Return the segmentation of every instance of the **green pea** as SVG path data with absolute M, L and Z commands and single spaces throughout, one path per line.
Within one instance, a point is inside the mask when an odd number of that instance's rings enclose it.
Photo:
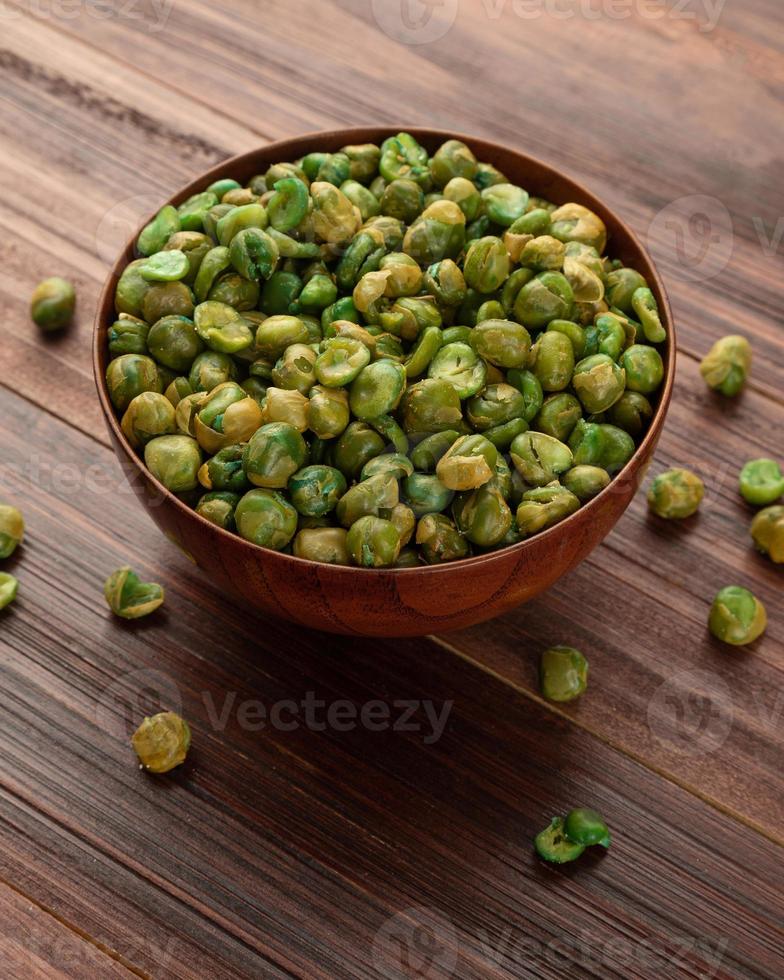
M 453 504 L 452 511 L 458 530 L 472 543 L 481 547 L 492 548 L 501 542 L 512 525 L 512 512 L 499 490 L 494 487 L 483 486 L 470 492 L 458 494 Z
M 289 478 L 288 489 L 291 502 L 301 515 L 320 517 L 333 511 L 341 497 L 346 493 L 347 481 L 341 472 L 336 468 L 322 465 L 311 465 L 300 469 Z
M 314 241 L 298 239 L 280 232 L 274 228 L 269 227 L 264 231 L 277 250 L 278 258 L 284 260 L 309 260 L 318 259 L 321 254 L 320 245 Z M 311 233 L 312 229 L 308 229 L 308 233 Z
M 762 554 L 766 555 L 776 564 L 784 563 L 784 506 L 771 506 L 760 511 L 755 517 L 751 526 L 751 535 L 755 545 Z
M 611 408 L 609 412 L 609 419 L 611 423 L 624 430 L 634 437 L 639 437 L 645 429 L 653 416 L 653 409 L 649 400 L 641 393 L 627 390 Z
M 229 249 L 223 246 L 219 246 L 210 250 L 203 259 L 193 284 L 193 291 L 197 300 L 201 303 L 205 301 L 219 275 L 229 267 L 231 263 Z
M 429 377 L 410 386 L 404 394 L 401 402 L 402 424 L 407 433 L 431 433 L 453 428 L 463 423 L 459 392 L 451 381 L 431 375 L 436 358 L 430 365 Z M 482 385 L 476 385 L 477 391 Z
M 459 206 L 468 222 L 473 222 L 479 215 L 482 205 L 482 199 L 480 193 L 471 180 L 461 177 L 453 177 L 446 185 L 443 190 L 443 197 Z
M 327 564 L 350 565 L 350 558 L 347 542 L 347 533 L 344 528 L 323 528 L 301 529 L 294 539 L 292 551 L 296 557 Z
M 492 184 L 481 191 L 485 211 L 492 222 L 508 228 L 525 213 L 529 199 L 528 193 L 520 187 L 508 183 Z
M 388 473 L 382 473 L 371 477 L 354 485 L 337 501 L 336 516 L 341 525 L 347 528 L 351 527 L 362 516 L 384 516 L 399 503 L 399 485 L 394 476 Z
M 716 638 L 731 645 L 741 646 L 753 643 L 764 633 L 767 625 L 767 614 L 764 606 L 749 590 L 738 586 L 730 586 L 720 590 L 713 603 L 709 618 L 709 629 Z
M 487 374 L 486 364 L 469 344 L 457 343 L 448 344 L 439 351 L 431 362 L 428 371 L 428 379 L 447 381 L 451 385 L 461 399 L 474 395 L 484 387 Z
M 395 418 L 391 415 L 380 415 L 367 420 L 369 425 L 378 432 L 397 453 L 404 454 L 408 452 L 410 443 L 406 434 Z
M 622 355 L 621 364 L 626 373 L 626 384 L 629 390 L 647 394 L 654 392 L 659 388 L 662 382 L 664 373 L 664 366 L 660 355 L 656 349 L 648 346 L 635 344 L 627 349 Z
M 12 575 L 8 573 L 0 572 L 0 610 L 4 609 L 13 602 L 17 595 L 18 589 L 18 580 Z
M 515 387 L 503 383 L 487 385 L 483 391 L 469 399 L 466 404 L 466 413 L 468 421 L 475 430 L 482 432 L 495 426 L 517 419 L 521 419 L 525 408 L 525 402 L 523 396 Z
M 297 529 L 297 512 L 288 502 L 283 495 L 273 490 L 263 489 L 255 489 L 247 492 L 237 504 L 234 517 L 238 533 L 245 539 L 259 546 L 279 551 L 285 548 L 294 536 Z
M 399 480 L 411 475 L 414 471 L 414 466 L 412 462 L 405 454 L 396 453 L 386 453 L 369 460 L 362 469 L 360 479 L 363 481 L 380 474 L 390 475 Z
M 190 288 L 184 282 L 153 283 L 145 294 L 142 303 L 141 313 L 144 320 L 149 323 L 154 323 L 167 315 L 180 315 L 192 318 L 194 309 L 193 294 Z
M 194 360 L 204 349 L 204 345 L 195 328 L 193 321 L 186 317 L 178 316 L 169 316 L 161 319 L 149 329 L 147 340 L 148 351 L 158 362 L 175 371 L 185 371 L 189 369 Z
M 209 392 L 222 383 L 236 379 L 238 374 L 236 365 L 229 355 L 217 351 L 207 350 L 196 357 L 192 364 L 188 377 L 189 384 L 194 392 Z
M 323 311 L 335 303 L 338 291 L 336 285 L 328 274 L 319 274 L 314 276 L 305 283 L 298 297 L 292 304 L 290 312 L 297 313 L 301 310 L 316 312 Z
M 190 266 L 187 255 L 181 250 L 160 251 L 150 257 L 141 268 L 141 274 L 147 281 L 177 281 L 183 279 L 190 272 Z
M 348 393 L 341 389 L 332 389 L 317 385 L 309 391 L 308 424 L 310 429 L 319 439 L 331 439 L 340 435 L 349 424 L 350 416 Z
M 666 519 L 685 519 L 696 513 L 704 496 L 704 484 L 697 475 L 686 469 L 675 468 L 658 475 L 653 481 L 648 493 L 649 508 L 658 516 Z
M 573 347 L 568 337 L 558 332 L 550 332 L 544 331 L 539 337 L 532 350 L 533 370 L 541 385 L 543 390 L 548 392 L 561 391 L 569 385 L 575 370 Z
M 751 369 L 752 359 L 752 349 L 747 339 L 741 336 L 731 335 L 717 341 L 701 363 L 700 370 L 703 378 L 709 387 L 728 397 L 734 397 L 743 389 Z
M 550 233 L 556 238 L 564 242 L 579 242 L 594 247 L 599 254 L 603 254 L 607 240 L 607 230 L 602 220 L 593 212 L 585 206 L 571 202 L 556 208 L 551 214 L 551 224 Z
M 362 368 L 351 385 L 349 398 L 351 410 L 355 417 L 365 421 L 387 414 L 397 407 L 406 385 L 406 370 L 402 365 L 386 359 L 371 363 Z
M 568 445 L 542 432 L 528 431 L 516 437 L 511 446 L 511 455 L 513 464 L 525 482 L 531 486 L 546 486 L 573 466 L 573 455 Z
M 637 314 L 642 325 L 646 339 L 651 343 L 662 343 L 666 338 L 666 332 L 661 322 L 657 302 L 651 290 L 646 287 L 636 289 L 632 296 L 632 308 Z
M 261 356 L 276 360 L 285 352 L 286 348 L 293 344 L 304 344 L 310 342 L 310 333 L 306 322 L 300 317 L 281 315 L 268 317 L 260 324 L 256 332 L 256 348 Z
M 454 498 L 454 492 L 444 485 L 436 475 L 432 474 L 416 472 L 402 481 L 401 489 L 403 502 L 411 508 L 418 519 L 429 513 L 438 513 L 447 509 Z
M 137 239 L 137 249 L 143 256 L 149 256 L 162 250 L 171 235 L 181 230 L 180 217 L 175 207 L 166 204 L 158 213 L 144 228 Z
M 260 287 L 258 282 L 248 280 L 238 274 L 231 272 L 220 276 L 209 291 L 207 299 L 211 301 L 223 303 L 233 307 L 238 312 L 253 312 L 259 301 L 260 293 Z
M 453 178 L 473 179 L 477 171 L 478 163 L 473 153 L 466 144 L 458 140 L 450 140 L 442 144 L 430 160 L 429 165 L 433 180 L 437 187 L 444 188 Z
M 515 418 L 503 423 L 500 423 L 484 430 L 482 434 L 498 449 L 504 451 L 508 450 L 516 437 L 522 433 L 528 430 L 528 423 L 522 418 Z
M 359 209 L 363 222 L 379 214 L 381 210 L 381 204 L 378 198 L 365 186 L 353 179 L 349 179 L 340 184 L 340 191 Z
M 198 442 L 191 436 L 167 434 L 152 439 L 146 444 L 144 452 L 145 464 L 152 474 L 156 478 L 169 490 L 174 493 L 181 493 L 195 489 L 198 484 L 198 472 L 202 462 L 202 454 Z
M 219 203 L 219 197 L 212 191 L 205 191 L 192 196 L 180 205 L 177 210 L 182 231 L 202 231 L 204 217 L 209 209 Z
M 602 423 L 590 423 L 580 419 L 575 427 L 569 441 L 569 445 L 574 455 L 574 465 L 597 465 L 613 474 L 622 469 L 636 451 L 634 441 L 629 434 L 614 426 Z
M 21 512 L 16 508 L 10 505 L 0 503 L 0 559 L 5 559 L 11 556 L 23 539 L 25 527 Z
M 488 236 L 472 242 L 466 253 L 463 269 L 465 280 L 468 286 L 484 294 L 496 292 L 508 277 L 510 270 L 510 257 L 505 245 L 498 237 Z
M 199 472 L 198 477 L 200 484 L 210 490 L 240 494 L 251 488 L 243 467 L 244 444 L 228 445 L 221 449 L 204 463 Z
M 326 387 L 344 387 L 352 383 L 370 363 L 371 354 L 367 346 L 355 338 L 344 336 L 339 336 L 323 341 L 322 350 L 315 363 L 315 373 L 319 382 Z
M 227 530 L 234 530 L 235 526 L 234 514 L 241 495 L 235 493 L 215 491 L 202 495 L 195 508 L 196 513 L 217 526 Z
M 231 264 L 241 276 L 248 280 L 268 279 L 276 269 L 280 255 L 279 248 L 275 240 L 263 230 L 251 227 L 240 231 L 232 238 L 229 248 Z
M 517 509 L 516 518 L 518 529 L 523 537 L 530 536 L 555 525 L 578 510 L 580 506 L 580 500 L 563 486 L 555 482 L 545 486 L 537 487 L 525 492 Z
M 359 518 L 349 529 L 346 542 L 351 559 L 355 565 L 365 568 L 380 568 L 392 566 L 397 559 L 401 548 L 399 531 L 391 521 L 368 515 Z
M 119 318 L 110 326 L 108 333 L 108 344 L 109 352 L 112 358 L 125 354 L 148 354 L 147 339 L 149 331 L 149 325 L 143 321 L 126 314 L 120 314 Z
M 523 418 L 530 423 L 540 411 L 543 404 L 544 396 L 541 383 L 534 373 L 528 370 L 511 369 L 507 371 L 507 382 L 517 388 L 523 396 L 524 402 Z
M 611 842 L 611 837 L 608 827 L 599 813 L 594 810 L 583 808 L 577 808 L 569 812 L 564 823 L 564 831 L 569 840 L 584 846 L 598 845 L 608 848 Z
M 541 657 L 539 674 L 541 694 L 550 701 L 561 703 L 573 701 L 586 691 L 588 676 L 588 662 L 581 652 L 569 646 L 555 646 L 545 650 Z
M 146 263 L 146 259 L 137 259 L 126 266 L 119 278 L 115 293 L 115 308 L 117 313 L 140 317 L 142 313 L 142 306 L 144 298 L 151 287 L 149 282 L 142 277 L 141 269 Z
M 354 480 L 359 476 L 363 468 L 371 459 L 384 453 L 387 448 L 386 440 L 368 424 L 364 422 L 355 421 L 350 423 L 337 439 L 331 454 L 331 461 L 334 466 L 341 470 L 348 480 Z
M 442 308 L 449 308 L 457 306 L 466 298 L 466 285 L 463 273 L 459 266 L 451 259 L 445 259 L 431 265 L 427 270 L 424 279 L 424 287 Z
M 575 366 L 572 378 L 572 384 L 585 410 L 590 414 L 599 414 L 608 410 L 624 393 L 627 373 L 608 356 L 603 354 L 596 354 L 582 360 Z
M 250 324 L 232 307 L 227 304 L 211 300 L 198 305 L 194 312 L 195 331 L 208 347 L 219 352 L 230 354 L 252 347 L 254 339 Z
M 31 319 L 44 331 L 55 331 L 68 326 L 73 318 L 76 298 L 73 286 L 65 279 L 58 277 L 51 277 L 41 282 L 35 289 L 31 297 L 30 306 Z
M 293 426 L 285 422 L 273 422 L 263 425 L 254 432 L 244 450 L 243 465 L 247 477 L 251 483 L 258 487 L 269 489 L 281 489 L 286 487 L 290 478 L 304 465 L 307 455 L 307 446 L 300 432 Z
M 406 224 L 410 224 L 417 218 L 424 208 L 424 195 L 421 186 L 411 179 L 404 178 L 391 181 L 385 189 L 379 205 L 384 214 L 389 215 L 402 221 Z
M 266 229 L 269 223 L 269 218 L 266 210 L 259 202 L 231 208 L 217 221 L 216 230 L 218 241 L 221 246 L 229 246 L 240 232 L 250 230 L 261 230 Z
M 563 818 L 555 817 L 547 828 L 534 837 L 534 846 L 538 855 L 543 859 L 551 863 L 562 864 L 571 862 L 581 856 L 585 849 L 583 845 L 573 842 L 565 835 Z
M 342 148 L 341 152 L 349 159 L 350 167 L 350 175 L 352 179 L 362 182 L 366 182 L 372 179 L 377 172 L 380 160 L 381 152 L 380 147 L 374 144 L 367 144 L 349 145 Z
M 548 271 L 559 271 L 563 270 L 566 251 L 564 243 L 549 235 L 541 235 L 530 240 L 523 247 L 519 259 L 519 264 L 539 272 Z
M 608 472 L 600 467 L 588 465 L 578 465 L 567 471 L 561 478 L 564 486 L 582 502 L 589 500 L 596 496 L 609 485 L 611 478 Z
M 442 200 L 429 205 L 405 233 L 402 249 L 423 266 L 430 265 L 444 259 L 457 257 L 462 249 L 465 241 L 465 217 L 459 206 L 448 200 Z
M 176 432 L 175 411 L 170 401 L 162 394 L 154 392 L 142 392 L 131 401 L 123 416 L 121 426 L 130 443 L 137 448 L 144 445 L 155 437 Z
M 470 547 L 467 540 L 448 517 L 439 513 L 429 513 L 420 518 L 417 525 L 416 542 L 420 548 L 423 556 L 428 564 L 437 564 L 461 559 L 467 557 L 470 553 Z
M 309 203 L 308 186 L 296 177 L 289 177 L 276 182 L 274 186 L 274 192 L 267 205 L 267 211 L 270 225 L 280 232 L 286 233 L 297 227 L 305 217 L 308 211 Z
M 109 362 L 106 373 L 107 388 L 114 407 L 120 412 L 124 412 L 134 397 L 146 391 L 161 392 L 162 388 L 158 370 L 154 361 L 145 355 L 125 354 Z
M 740 493 L 747 502 L 755 506 L 765 506 L 775 503 L 784 493 L 784 475 L 778 462 L 771 459 L 764 458 L 750 461 L 744 465 L 740 473 L 739 484 Z
M 410 457 L 415 469 L 427 473 L 434 473 L 438 462 L 459 437 L 460 433 L 456 430 L 444 430 L 427 436 L 420 441 L 410 453 Z
M 498 452 L 495 446 L 481 435 L 471 435 L 458 438 L 437 463 L 436 474 L 443 485 L 449 489 L 462 491 L 476 489 L 487 483 L 494 475 Z
M 635 270 L 625 267 L 611 271 L 607 277 L 607 299 L 610 305 L 628 314 L 633 312 L 632 299 L 638 289 L 647 288 L 647 283 L 643 276 Z
M 299 391 L 302 395 L 307 395 L 316 382 L 315 365 L 317 354 L 310 346 L 302 344 L 295 344 L 288 347 L 282 356 L 276 363 L 272 371 L 272 380 L 275 386 L 282 389 Z
M 409 177 L 415 180 L 424 187 L 428 187 L 431 181 L 431 174 L 428 165 L 428 152 L 409 134 L 400 132 L 397 136 L 386 139 L 381 146 L 379 169 L 381 175 L 387 182 L 404 177 Z
M 212 183 L 206 190 L 207 193 L 212 193 L 220 200 L 227 193 L 233 190 L 241 189 L 241 184 L 234 179 L 228 178 L 221 178 Z
M 424 374 L 430 364 L 444 343 L 444 336 L 442 330 L 438 327 L 432 326 L 426 328 L 420 333 L 410 351 L 405 357 L 403 364 L 407 378 L 417 377 Z
M 531 349 L 531 337 L 525 327 L 513 321 L 505 319 L 488 319 L 476 325 L 470 333 L 470 345 L 483 359 L 499 367 L 506 368 L 522 368 L 526 365 Z
M 583 409 L 577 398 L 569 393 L 561 392 L 549 396 L 544 400 L 541 410 L 534 420 L 533 425 L 535 429 L 563 442 L 568 440 L 577 423 L 583 417 Z
M 515 317 L 529 329 L 544 329 L 553 319 L 569 320 L 574 304 L 573 292 L 568 280 L 559 272 L 542 272 L 523 286 L 517 294 L 514 304 Z

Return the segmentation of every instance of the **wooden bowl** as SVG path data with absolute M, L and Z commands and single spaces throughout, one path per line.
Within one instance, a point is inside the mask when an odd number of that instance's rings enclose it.
M 520 152 L 482 139 L 423 128 L 407 129 L 432 153 L 446 138 L 464 139 L 480 160 L 493 163 L 514 182 L 557 203 L 580 202 L 600 215 L 608 227 L 612 254 L 643 273 L 657 299 L 667 334 L 664 354 L 666 374 L 649 430 L 632 459 L 603 492 L 560 524 L 524 542 L 496 552 L 438 566 L 391 570 L 370 570 L 319 564 L 261 548 L 208 522 L 163 487 L 147 470 L 124 436 L 106 390 L 107 331 L 114 318 L 114 292 L 120 272 L 134 257 L 135 235 L 116 261 L 101 296 L 94 332 L 94 370 L 100 401 L 115 448 L 135 491 L 163 532 L 209 574 L 215 586 L 232 590 L 253 606 L 300 625 L 341 634 L 401 636 L 453 630 L 495 617 L 537 596 L 583 560 L 607 535 L 624 512 L 640 484 L 660 436 L 671 395 L 675 368 L 675 339 L 670 307 L 661 281 L 649 257 L 627 226 L 604 204 L 585 188 L 547 165 Z M 347 144 L 379 142 L 400 128 L 377 126 L 309 134 L 272 144 L 222 163 L 181 190 L 169 202 L 177 205 L 221 176 L 232 176 L 243 184 L 273 163 L 296 159 L 313 150 L 334 151 Z

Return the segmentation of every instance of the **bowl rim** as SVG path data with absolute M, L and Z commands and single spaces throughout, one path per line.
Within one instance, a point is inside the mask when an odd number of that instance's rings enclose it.
M 201 524 L 205 530 L 226 537 L 234 547 L 246 548 L 251 558 L 292 562 L 307 568 L 328 569 L 335 575 L 363 574 L 381 576 L 418 573 L 441 574 L 451 569 L 475 567 L 494 562 L 504 555 L 517 560 L 529 549 L 561 533 L 599 508 L 602 501 L 612 496 L 630 473 L 637 474 L 644 457 L 652 452 L 661 433 L 673 392 L 677 357 L 675 326 L 670 303 L 663 281 L 649 253 L 629 226 L 615 211 L 580 182 L 556 167 L 517 148 L 480 136 L 421 126 L 373 124 L 367 126 L 313 131 L 270 142 L 220 161 L 171 195 L 139 225 L 112 265 L 100 294 L 93 327 L 92 357 L 94 378 L 103 414 L 116 446 L 121 446 L 127 459 L 141 476 L 155 486 L 162 503 L 167 500 L 187 519 Z M 108 395 L 103 366 L 109 315 L 114 312 L 114 293 L 120 273 L 134 257 L 135 243 L 142 229 L 166 203 L 178 205 L 219 177 L 240 169 L 260 153 L 281 153 L 281 160 L 293 158 L 285 155 L 288 147 L 296 147 L 296 156 L 300 156 L 302 145 L 312 143 L 315 152 L 319 142 L 340 145 L 380 141 L 399 132 L 407 132 L 423 143 L 456 139 L 481 149 L 477 155 L 491 163 L 495 154 L 511 154 L 518 158 L 523 170 L 527 166 L 547 172 L 560 181 L 566 181 L 575 192 L 573 200 L 588 207 L 620 228 L 633 248 L 644 257 L 651 274 L 645 276 L 656 297 L 667 334 L 664 353 L 665 375 L 655 411 L 645 435 L 630 459 L 603 490 L 564 520 L 529 538 L 507 547 L 447 563 L 406 567 L 363 568 L 358 566 L 328 565 L 258 545 L 207 520 L 163 485 L 146 467 L 126 438 Z

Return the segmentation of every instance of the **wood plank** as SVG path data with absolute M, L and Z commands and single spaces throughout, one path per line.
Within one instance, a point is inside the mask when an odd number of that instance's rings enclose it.
M 24 507 L 31 533 L 15 564 L 21 583 L 19 599 L 3 618 L 0 782 L 17 824 L 41 841 L 41 821 L 55 826 L 58 837 L 94 853 L 102 869 L 118 863 L 130 872 L 110 877 L 120 908 L 131 902 L 140 881 L 152 909 L 181 902 L 227 936 L 287 972 L 302 977 L 374 977 L 390 930 L 417 925 L 419 905 L 434 910 L 457 976 L 562 977 L 564 960 L 591 977 L 778 977 L 784 967 L 778 848 L 702 801 L 428 641 L 382 642 L 338 638 L 290 629 L 211 591 L 209 581 L 165 541 L 127 496 L 99 490 L 84 477 L 81 481 L 42 480 L 26 485 Z M 13 471 L 25 472 L 32 430 L 37 451 L 66 472 L 104 473 L 104 489 L 119 478 L 109 451 L 15 397 L 1 393 L 0 435 Z M 347 701 L 356 711 L 370 702 L 426 701 L 439 713 L 453 703 L 441 738 L 419 710 L 417 732 L 342 730 L 340 724 L 269 725 L 254 732 L 249 705 L 301 704 L 309 694 L 329 705 Z M 550 817 L 578 802 L 600 806 L 617 835 L 612 852 L 562 871 L 541 866 L 531 851 L 530 838 Z M 195 731 L 194 751 L 187 765 L 164 780 L 138 772 L 126 741 L 128 725 L 159 700 L 180 702 Z M 126 561 L 168 588 L 165 613 L 130 627 L 111 620 L 100 595 L 107 571 Z M 94 915 L 38 845 L 25 890 L 57 897 L 73 923 Z M 138 925 L 111 914 L 101 919 L 100 941 L 120 949 Z M 210 964 L 228 970 L 226 945 L 217 943 L 207 954 Z
M 81 980 L 85 977 L 116 978 L 131 978 L 137 975 L 115 960 L 98 947 L 73 931 L 4 883 L 0 881 L 0 970 L 5 977 L 29 980 Z

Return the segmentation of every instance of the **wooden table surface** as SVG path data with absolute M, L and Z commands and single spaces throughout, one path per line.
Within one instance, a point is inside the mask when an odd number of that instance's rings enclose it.
M 748 510 L 735 492 L 736 471 L 750 457 L 784 454 L 782 302 L 784 41 L 779 0 L 559 0 L 441 0 L 231 0 L 1 0 L 0 5 L 0 299 L 0 497 L 21 505 L 30 531 L 10 566 L 20 581 L 19 599 L 0 619 L 0 974 L 4 977 L 318 978 L 411 977 L 783 977 L 784 899 L 782 894 L 784 682 L 782 572 L 750 548 Z M 141 216 L 207 166 L 270 140 L 311 130 L 370 122 L 450 127 L 510 143 L 580 178 L 630 222 L 658 261 L 673 300 L 681 350 L 675 399 L 654 469 L 692 464 L 707 480 L 707 500 L 699 518 L 676 526 L 650 519 L 642 493 L 602 547 L 546 596 L 497 621 L 456 634 L 408 641 L 356 641 L 295 630 L 212 591 L 209 580 L 158 533 L 123 481 L 98 413 L 88 353 L 96 297 L 112 258 Z M 615 833 L 612 850 L 562 869 L 541 865 L 530 841 L 551 817 L 578 803 L 601 809 Z M 132 723 L 160 704 L 181 709 L 194 728 L 194 749 L 185 767 L 159 780 L 140 773 L 126 740 Z M 769 608 L 769 632 L 749 650 L 714 643 L 705 629 L 709 602 L 720 587 L 735 583 L 752 587 Z M 737 402 L 713 398 L 699 379 L 698 360 L 716 338 L 741 331 L 755 343 L 756 363 L 750 387 Z M 535 684 L 538 653 L 554 641 L 581 647 L 591 662 L 591 687 L 581 702 L 563 709 L 541 701 Z M 167 588 L 166 610 L 133 627 L 111 620 L 101 595 L 106 574 L 125 562 Z M 27 318 L 28 296 L 37 280 L 58 273 L 78 284 L 79 320 L 65 336 L 44 341 Z

